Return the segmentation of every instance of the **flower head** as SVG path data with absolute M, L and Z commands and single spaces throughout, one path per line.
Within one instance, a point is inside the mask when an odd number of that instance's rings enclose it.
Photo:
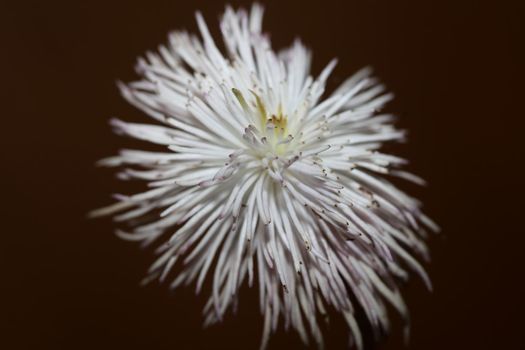
M 169 44 L 139 60 L 137 70 L 143 80 L 120 86 L 124 98 L 155 120 L 155 124 L 140 124 L 111 120 L 118 133 L 159 145 L 165 149 L 161 152 L 122 150 L 120 155 L 102 160 L 100 165 L 122 166 L 121 179 L 138 179 L 147 182 L 148 191 L 128 196 L 118 195 L 116 204 L 94 211 L 93 215 L 113 215 L 116 221 L 129 223 L 117 232 L 121 238 L 157 245 L 158 258 L 150 268 L 147 280 L 172 278 L 171 287 L 194 282 L 198 292 L 208 277 L 213 289 L 205 310 L 206 323 L 218 322 L 236 302 L 238 290 L 243 283 L 258 286 L 261 310 L 264 316 L 263 348 L 280 321 L 296 329 L 305 343 L 312 337 L 320 346 L 323 342 L 317 316 L 330 307 L 340 312 L 348 324 L 351 341 L 359 348 L 362 342 L 353 303 L 359 303 L 375 331 L 389 329 L 385 304 L 390 303 L 405 317 L 408 313 L 398 291 L 397 280 L 407 278 L 407 269 L 413 270 L 430 284 L 425 272 L 412 253 L 426 258 L 425 228 L 438 229 L 421 211 L 419 202 L 393 186 L 387 177 L 400 177 L 422 184 L 421 179 L 398 168 L 407 161 L 380 151 L 383 142 L 404 140 L 405 133 L 392 126 L 393 116 L 378 112 L 392 97 L 365 68 L 347 80 L 332 93 L 326 96 L 325 84 L 335 65 L 333 60 L 316 79 L 310 75 L 311 53 L 298 40 L 288 49 L 278 52 L 272 50 L 269 39 L 261 30 L 263 9 L 255 4 L 250 11 L 226 9 L 220 24 L 225 50 L 218 49 L 200 13 L 196 16 L 201 38 L 186 32 L 176 32 L 170 35 Z

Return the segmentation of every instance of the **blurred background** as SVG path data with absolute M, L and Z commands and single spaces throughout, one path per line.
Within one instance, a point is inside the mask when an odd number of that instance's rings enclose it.
M 112 171 L 96 168 L 93 163 L 127 145 L 143 146 L 112 134 L 107 120 L 114 116 L 133 121 L 149 121 L 119 96 L 115 80 L 131 81 L 137 78 L 133 68 L 137 57 L 165 42 L 169 31 L 184 28 L 195 32 L 194 11 L 201 10 L 216 35 L 218 17 L 226 4 L 221 1 L 36 1 L 3 3 L 1 24 L 2 113 L 0 131 L 1 221 L 0 266 L 1 276 L 0 349 L 258 349 L 262 328 L 255 289 L 242 291 L 239 312 L 207 330 L 201 327 L 204 297 L 195 297 L 192 287 L 170 292 L 166 285 L 138 286 L 153 258 L 152 252 L 114 237 L 111 220 L 86 220 L 88 210 L 110 203 L 110 194 L 134 189 L 115 180 Z M 402 188 L 424 201 L 426 213 L 442 226 L 442 233 L 430 239 L 432 262 L 426 265 L 435 286 L 429 293 L 416 277 L 402 289 L 413 319 L 409 349 L 525 349 L 523 337 L 524 286 L 523 281 L 523 185 L 523 82 L 525 3 L 518 1 L 322 1 L 261 1 L 266 6 L 265 29 L 270 32 L 275 48 L 282 48 L 298 36 L 314 51 L 313 74 L 317 74 L 333 56 L 340 60 L 328 86 L 332 88 L 361 67 L 370 65 L 397 98 L 386 108 L 399 116 L 398 126 L 409 129 L 409 143 L 389 149 L 411 160 L 409 169 L 429 181 L 424 189 L 405 183 Z M 400 319 L 392 312 L 393 331 L 375 346 L 365 325 L 366 349 L 404 349 Z M 347 341 L 346 327 L 335 313 L 325 331 L 327 349 L 344 349 Z M 281 330 L 270 340 L 269 349 L 304 349 L 296 333 Z M 231 1 L 232 5 L 248 7 L 250 2 Z

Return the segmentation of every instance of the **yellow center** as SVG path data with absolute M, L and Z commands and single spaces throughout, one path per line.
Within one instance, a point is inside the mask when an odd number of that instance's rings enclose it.
M 279 104 L 276 114 L 269 115 L 262 99 L 254 91 L 250 90 L 255 99 L 255 103 L 253 105 L 259 116 L 259 123 L 260 131 L 267 136 L 267 129 L 271 126 L 273 126 L 273 139 L 284 138 L 287 134 L 287 116 L 283 114 L 282 106 Z M 240 104 L 247 113 L 252 111 L 241 92 L 237 88 L 232 88 L 232 91 Z

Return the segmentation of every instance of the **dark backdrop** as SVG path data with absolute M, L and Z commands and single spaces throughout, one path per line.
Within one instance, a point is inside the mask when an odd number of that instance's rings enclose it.
M 132 2 L 88 1 L 82 2 L 20 1 L 2 5 L 0 62 L 2 99 L 0 148 L 1 162 L 1 273 L 0 349 L 256 349 L 259 343 L 262 324 L 253 290 L 243 291 L 239 314 L 205 331 L 201 327 L 202 298 L 194 298 L 193 289 L 181 289 L 171 294 L 165 286 L 138 287 L 138 283 L 153 258 L 151 253 L 114 237 L 110 220 L 90 221 L 84 218 L 87 210 L 109 203 L 109 194 L 125 189 L 110 173 L 92 166 L 97 159 L 114 153 L 128 141 L 113 135 L 106 123 L 111 115 L 131 120 L 148 120 L 121 99 L 115 85 L 116 79 L 133 80 L 135 57 L 165 41 L 168 30 L 180 28 L 196 29 L 193 12 L 200 8 L 213 29 L 224 3 L 218 1 L 152 1 Z M 524 8 L 520 1 L 321 1 L 268 1 L 265 25 L 277 47 L 283 47 L 298 34 L 314 51 L 314 73 L 335 55 L 340 62 L 330 83 L 332 87 L 359 68 L 371 64 L 397 98 L 387 109 L 400 115 L 399 126 L 410 129 L 409 144 L 394 149 L 413 161 L 409 168 L 427 179 L 430 185 L 422 189 L 407 184 L 402 188 L 423 199 L 427 213 L 441 225 L 444 232 L 430 241 L 433 259 L 427 266 L 436 288 L 430 294 L 416 278 L 403 289 L 412 317 L 411 349 L 523 349 L 523 220 L 517 220 L 524 199 L 520 182 L 523 157 L 523 44 Z M 326 333 L 328 349 L 343 349 L 347 339 L 340 319 L 335 316 Z M 297 335 L 281 331 L 270 341 L 270 349 L 302 349 Z M 380 349 L 402 349 L 399 319 L 393 314 L 394 332 L 378 345 Z

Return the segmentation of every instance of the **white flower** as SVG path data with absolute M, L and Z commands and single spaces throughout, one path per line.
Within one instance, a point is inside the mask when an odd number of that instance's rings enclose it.
M 117 204 L 92 212 L 94 216 L 115 214 L 115 221 L 129 223 L 127 232 L 118 230 L 119 237 L 148 244 L 158 242 L 158 258 L 150 269 L 148 279 L 165 280 L 172 270 L 178 271 L 170 287 L 196 282 L 198 292 L 207 276 L 212 283 L 212 293 L 205 308 L 206 324 L 219 321 L 236 302 L 239 289 L 243 283 L 258 285 L 261 310 L 264 316 L 263 348 L 280 320 L 297 330 L 305 343 L 312 337 L 321 346 L 323 342 L 318 317 L 331 307 L 341 313 L 349 326 L 351 342 L 361 349 L 362 342 L 352 299 L 361 306 L 375 331 L 387 330 L 389 325 L 385 304 L 390 303 L 405 317 L 408 313 L 398 291 L 397 281 L 407 278 L 407 268 L 416 272 L 430 285 L 424 270 L 411 254 L 427 257 L 424 227 L 438 229 L 420 210 L 420 203 L 393 186 L 386 178 L 395 176 L 422 183 L 418 177 L 398 169 L 406 160 L 378 151 L 384 142 L 404 140 L 405 133 L 392 127 L 393 116 L 378 112 L 391 97 L 367 69 L 361 70 L 325 98 L 325 83 L 335 65 L 333 60 L 316 79 L 310 75 L 311 53 L 297 40 L 290 48 L 276 53 L 261 28 L 263 9 L 255 4 L 249 13 L 227 8 L 220 22 L 226 54 L 216 46 L 201 15 L 196 16 L 201 38 L 185 32 L 171 33 L 168 45 L 138 61 L 137 70 L 144 80 L 120 86 L 123 97 L 157 121 L 153 124 L 135 124 L 113 119 L 112 124 L 118 133 L 163 146 L 164 152 L 124 150 L 117 156 L 102 160 L 101 165 L 126 167 L 119 175 L 123 179 L 146 180 L 149 190 L 130 196 L 119 195 Z

